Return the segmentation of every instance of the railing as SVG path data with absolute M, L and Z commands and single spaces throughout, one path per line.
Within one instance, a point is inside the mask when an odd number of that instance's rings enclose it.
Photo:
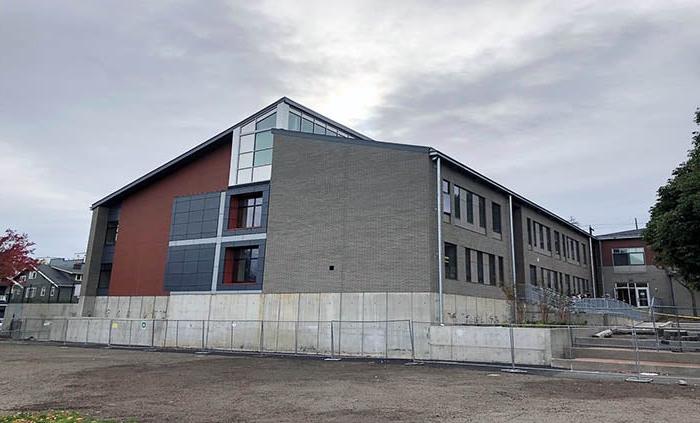
M 561 308 L 568 307 L 571 303 L 572 300 L 568 297 L 550 288 L 536 286 L 529 284 L 524 284 L 525 289 L 520 291 L 521 299 L 527 303 L 534 304 L 540 304 L 544 303 L 557 308 Z
M 631 319 L 640 320 L 644 320 L 648 319 L 648 311 L 643 311 L 627 303 L 618 300 L 607 298 L 585 298 L 572 300 L 570 307 L 573 312 L 583 313 L 602 314 L 619 315 L 627 317 Z

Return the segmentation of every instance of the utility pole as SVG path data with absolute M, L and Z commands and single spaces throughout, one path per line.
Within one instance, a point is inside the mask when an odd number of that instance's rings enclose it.
M 638 221 L 636 217 L 634 218 L 635 224 L 635 229 L 637 230 L 639 229 L 638 225 Z

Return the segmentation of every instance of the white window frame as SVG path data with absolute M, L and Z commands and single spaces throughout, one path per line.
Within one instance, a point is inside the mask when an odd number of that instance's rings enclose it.
M 41 297 L 44 297 L 46 294 L 46 287 L 44 286 L 45 287 L 41 287 L 40 294 Z

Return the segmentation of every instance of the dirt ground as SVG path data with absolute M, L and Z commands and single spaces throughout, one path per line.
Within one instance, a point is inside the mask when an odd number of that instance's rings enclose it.
M 2 359 L 0 415 L 17 411 L 74 410 L 91 417 L 138 421 L 190 421 L 194 422 L 259 421 L 279 422 L 326 421 L 350 422 L 365 421 L 460 421 L 604 422 L 650 421 L 696 422 L 700 420 L 700 387 L 665 384 L 637 384 L 606 380 L 585 380 L 560 377 L 507 374 L 496 371 L 472 370 L 457 366 L 408 366 L 398 363 L 381 363 L 369 361 L 331 361 L 273 357 L 196 355 L 189 353 L 152 352 L 0 342 L 0 355 Z

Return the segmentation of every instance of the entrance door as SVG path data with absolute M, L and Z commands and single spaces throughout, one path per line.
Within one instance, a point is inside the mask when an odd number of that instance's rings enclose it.
M 649 293 L 647 284 L 636 284 L 636 290 L 637 302 L 639 307 L 649 307 Z
M 635 307 L 649 307 L 649 289 L 647 283 L 616 283 L 615 291 L 616 293 L 616 299 L 627 303 Z

